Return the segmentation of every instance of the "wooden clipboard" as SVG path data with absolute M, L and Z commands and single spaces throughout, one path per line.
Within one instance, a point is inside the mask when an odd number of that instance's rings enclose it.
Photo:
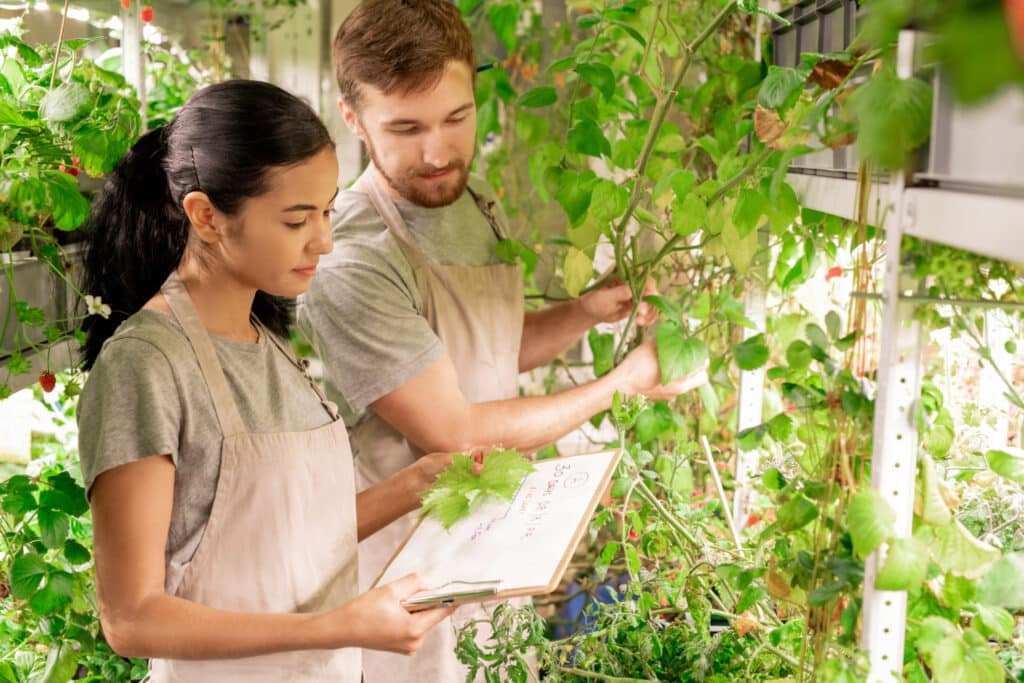
M 432 576 L 440 583 L 433 591 L 424 591 L 411 597 L 413 603 L 425 593 L 432 592 L 431 602 L 406 605 L 410 610 L 547 594 L 555 590 L 588 526 L 598 503 L 610 484 L 621 455 L 618 449 L 535 462 L 535 471 L 527 476 L 511 501 L 486 501 L 466 519 L 458 522 L 448 532 L 436 521 L 422 517 L 376 579 L 374 586 L 396 580 L 411 572 Z

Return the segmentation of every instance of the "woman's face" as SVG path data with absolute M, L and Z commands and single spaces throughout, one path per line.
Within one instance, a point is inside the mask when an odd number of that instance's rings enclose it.
M 230 226 L 218 247 L 220 263 L 242 284 L 277 296 L 296 297 L 308 288 L 320 257 L 333 249 L 330 231 L 330 218 L 336 193 L 339 168 L 333 148 L 327 147 L 308 160 L 294 166 L 272 170 L 267 177 L 268 191 L 245 202 L 239 212 L 228 219 Z

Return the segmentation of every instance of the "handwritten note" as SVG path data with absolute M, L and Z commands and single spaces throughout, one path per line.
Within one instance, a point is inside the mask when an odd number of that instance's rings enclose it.
M 574 550 L 618 459 L 617 450 L 537 462 L 536 470 L 527 476 L 511 501 L 488 501 L 469 517 L 457 523 L 448 532 L 436 521 L 424 519 L 386 569 L 377 584 L 387 583 L 413 572 L 429 575 L 440 583 L 452 581 L 501 581 L 503 590 L 553 589 L 568 558 Z

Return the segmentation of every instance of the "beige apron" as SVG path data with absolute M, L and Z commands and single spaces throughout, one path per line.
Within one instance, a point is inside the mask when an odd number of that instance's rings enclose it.
M 366 193 L 398 242 L 413 271 L 427 321 L 443 343 L 455 367 L 461 392 L 469 402 L 476 403 L 513 398 L 518 395 L 518 361 L 523 325 L 524 307 L 523 280 L 517 265 L 447 266 L 431 263 L 417 247 L 393 200 L 387 195 L 377 172 L 371 163 L 354 188 Z M 478 607 L 465 607 L 430 631 L 418 653 L 410 657 L 375 651 L 364 651 L 363 663 L 366 683 L 464 683 L 467 670 L 455 657 L 455 627 L 482 615 Z M 370 409 L 365 419 L 351 430 L 358 490 L 362 490 L 389 477 L 424 454 Z M 417 520 L 418 512 L 411 512 L 362 542 L 359 548 L 359 569 L 363 591 L 373 584 Z M 487 202 L 470 191 L 498 239 L 504 237 Z
M 181 280 L 175 272 L 161 289 L 192 345 L 213 400 L 223 435 L 220 472 L 211 514 L 198 547 L 174 595 L 217 609 L 263 613 L 325 612 L 352 600 L 358 595 L 355 493 L 351 453 L 344 424 L 314 382 L 310 382 L 333 421 L 324 426 L 307 432 L 251 433 L 245 428 L 210 339 Z M 149 680 L 158 683 L 266 683 L 330 681 L 359 683 L 361 674 L 361 652 L 357 647 L 337 650 L 292 651 L 230 660 L 152 660 Z M 260 330 L 296 365 L 296 373 L 305 369 L 274 335 L 261 326 Z

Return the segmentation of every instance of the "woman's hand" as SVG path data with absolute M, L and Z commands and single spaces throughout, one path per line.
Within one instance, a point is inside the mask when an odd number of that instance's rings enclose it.
M 378 587 L 363 594 L 352 601 L 324 615 L 327 629 L 338 634 L 336 647 L 359 647 L 411 655 L 417 651 L 431 628 L 453 613 L 454 608 L 438 608 L 410 613 L 401 604 L 401 600 L 415 593 L 432 587 L 427 579 L 415 574 L 410 574 L 392 583 Z

